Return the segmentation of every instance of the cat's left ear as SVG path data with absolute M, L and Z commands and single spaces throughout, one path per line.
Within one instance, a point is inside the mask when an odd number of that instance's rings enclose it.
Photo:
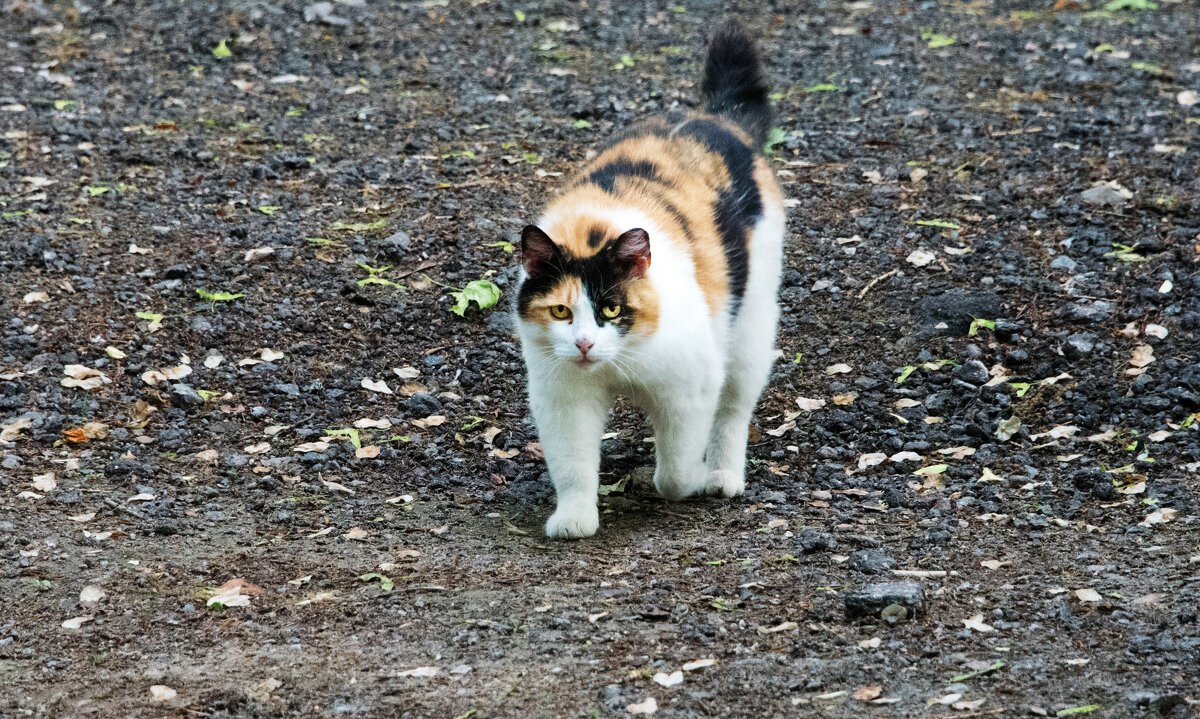
M 629 274 L 633 277 L 643 277 L 651 264 L 650 240 L 647 232 L 641 228 L 634 228 L 620 235 L 614 244 L 617 258 L 627 265 Z
M 527 225 L 522 229 L 521 260 L 525 270 L 531 277 L 545 270 L 557 253 L 557 248 L 549 236 L 539 228 L 534 225 Z

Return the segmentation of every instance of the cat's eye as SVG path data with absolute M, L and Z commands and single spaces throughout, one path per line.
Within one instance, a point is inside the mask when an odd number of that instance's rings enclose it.
M 564 320 L 570 319 L 572 313 L 569 307 L 560 304 L 550 307 L 550 313 L 555 319 Z
M 602 308 L 602 315 L 608 319 L 616 319 L 620 314 L 621 310 L 620 306 L 608 306 Z

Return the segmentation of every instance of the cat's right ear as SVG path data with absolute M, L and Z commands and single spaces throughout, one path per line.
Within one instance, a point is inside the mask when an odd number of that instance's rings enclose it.
M 521 261 L 526 272 L 531 276 L 536 275 L 547 270 L 557 253 L 557 248 L 551 239 L 539 228 L 533 225 L 526 225 L 522 231 Z

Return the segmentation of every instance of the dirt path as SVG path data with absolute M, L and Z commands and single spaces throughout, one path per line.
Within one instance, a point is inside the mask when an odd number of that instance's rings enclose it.
M 779 113 L 772 155 L 789 200 L 790 234 L 778 367 L 757 417 L 748 495 L 735 501 L 661 502 L 644 477 L 653 455 L 643 418 L 622 409 L 606 442 L 602 533 L 578 544 L 548 542 L 540 532 L 553 501 L 524 403 L 522 369 L 506 310 L 516 266 L 506 244 L 595 143 L 636 117 L 695 101 L 701 37 L 722 15 L 719 5 L 443 1 L 309 5 L 287 2 L 54 4 L 16 0 L 0 5 L 0 341 L 0 717 L 624 717 L 653 698 L 657 717 L 1200 717 L 1200 527 L 1196 503 L 1200 453 L 1200 50 L 1200 16 L 1193 1 L 1082 3 L 763 3 L 739 13 L 766 48 Z M 486 278 L 505 293 L 497 307 L 453 315 L 451 291 Z

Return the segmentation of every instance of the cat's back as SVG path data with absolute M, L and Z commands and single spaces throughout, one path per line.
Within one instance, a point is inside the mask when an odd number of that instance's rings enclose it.
M 713 313 L 739 301 L 746 288 L 751 254 L 755 251 L 752 229 L 770 208 L 782 211 L 780 193 L 773 175 L 751 138 L 741 127 L 724 117 L 702 113 L 671 113 L 642 120 L 614 137 L 547 208 L 547 218 L 558 224 L 556 237 L 574 254 L 591 254 L 628 228 L 607 220 L 631 209 L 652 219 L 658 236 L 651 236 L 651 246 L 670 243 L 691 259 L 697 279 Z

